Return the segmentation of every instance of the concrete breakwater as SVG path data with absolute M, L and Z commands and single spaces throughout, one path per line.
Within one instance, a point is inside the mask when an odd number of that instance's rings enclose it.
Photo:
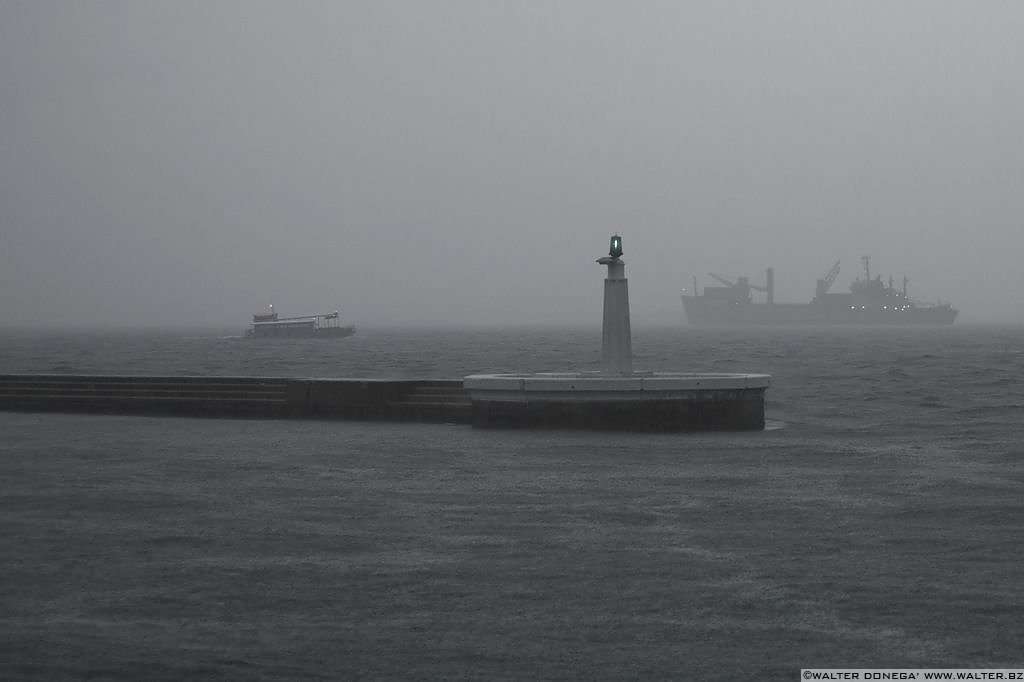
M 0 410 L 10 411 L 125 414 L 190 417 L 367 420 L 467 424 L 471 422 L 471 403 L 461 381 L 429 380 L 310 379 L 252 377 L 23 375 L 0 375 Z
M 226 418 L 353 420 L 467 424 L 480 428 L 558 428 L 633 431 L 761 430 L 764 425 L 764 392 L 767 382 L 739 375 L 670 378 L 651 376 L 626 380 L 640 385 L 634 396 L 622 397 L 607 392 L 614 380 L 588 378 L 566 379 L 487 376 L 453 380 L 302 379 L 269 377 L 0 375 L 0 410 L 9 411 Z M 671 382 L 670 390 L 658 390 L 657 382 Z

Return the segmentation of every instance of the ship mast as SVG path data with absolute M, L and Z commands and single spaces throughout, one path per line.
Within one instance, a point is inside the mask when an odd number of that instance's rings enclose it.
M 863 262 L 866 275 L 866 280 L 870 282 L 870 270 L 869 266 L 870 256 L 865 255 L 861 257 L 862 262 Z

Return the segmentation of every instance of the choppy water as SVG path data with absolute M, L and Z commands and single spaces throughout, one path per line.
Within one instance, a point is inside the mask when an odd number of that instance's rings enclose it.
M 182 679 L 509 678 L 634 678 L 723 679 L 756 671 L 761 679 L 794 679 L 800 667 L 1024 666 L 1024 356 L 1024 328 L 956 326 L 938 329 L 691 330 L 685 327 L 633 330 L 636 366 L 654 370 L 764 372 L 774 375 L 766 414 L 774 429 L 757 434 L 647 435 L 473 431 L 469 427 L 319 422 L 215 421 L 0 413 L 0 678 Z M 0 335 L 0 372 L 458 378 L 472 372 L 597 369 L 599 329 L 370 330 L 340 341 L 255 341 L 212 333 Z

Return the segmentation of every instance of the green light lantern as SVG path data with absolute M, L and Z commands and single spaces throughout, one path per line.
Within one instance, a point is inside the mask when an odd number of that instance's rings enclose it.
M 622 246 L 622 238 L 616 234 L 611 236 L 609 254 L 613 258 L 617 258 L 621 257 L 623 253 Z

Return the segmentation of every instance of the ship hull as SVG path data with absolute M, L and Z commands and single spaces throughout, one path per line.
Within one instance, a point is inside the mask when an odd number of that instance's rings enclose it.
M 908 308 L 901 310 L 874 308 L 831 307 L 813 304 L 781 303 L 738 303 L 731 301 L 708 301 L 703 298 L 683 295 L 682 301 L 689 324 L 699 326 L 732 326 L 765 325 L 789 326 L 802 325 L 948 325 L 954 322 L 958 311 L 947 304 L 938 306 Z
M 355 334 L 355 326 L 345 326 L 343 327 L 323 327 L 315 329 L 310 329 L 298 327 L 273 327 L 265 328 L 257 327 L 253 329 L 247 330 L 246 336 L 250 338 L 263 339 L 298 338 L 343 338 Z

